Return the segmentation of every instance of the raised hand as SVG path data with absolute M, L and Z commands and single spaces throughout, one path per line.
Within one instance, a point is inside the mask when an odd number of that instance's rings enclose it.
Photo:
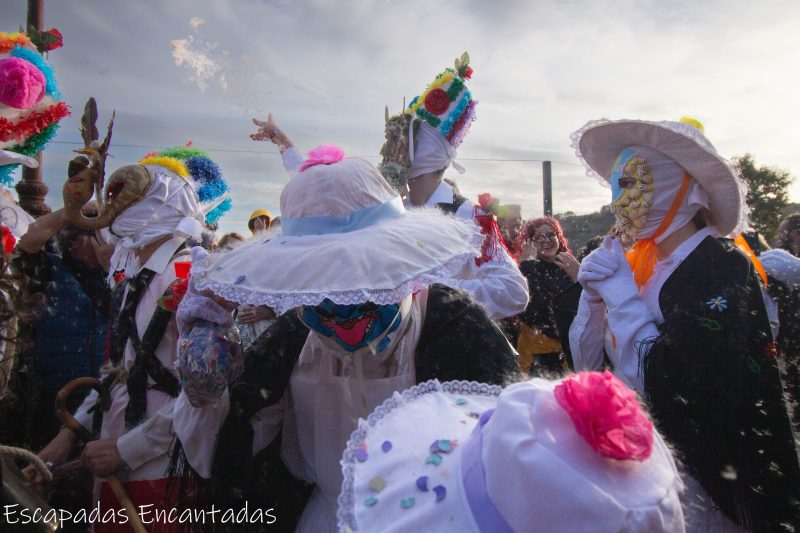
M 292 146 L 292 142 L 284 132 L 277 126 L 271 113 L 269 113 L 266 122 L 253 117 L 252 122 L 258 127 L 258 131 L 250 135 L 250 139 L 257 141 L 268 141 L 276 144 L 279 148 L 284 149 Z

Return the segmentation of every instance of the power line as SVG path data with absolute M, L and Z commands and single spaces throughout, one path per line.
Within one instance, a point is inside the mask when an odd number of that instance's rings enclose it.
M 581 167 L 581 164 L 572 162 L 538 159 L 513 159 L 491 158 L 459 158 L 459 161 L 498 162 L 531 162 L 540 163 L 544 161 L 550 161 L 555 164 Z M 269 151 L 249 150 L 226 148 L 203 148 L 204 151 L 209 152 L 234 153 L 242 153 L 262 155 L 281 155 L 276 151 Z M 145 150 L 160 150 L 164 148 L 163 146 L 132 144 L 124 144 L 114 143 L 113 147 L 134 148 Z M 50 141 L 50 144 L 58 144 L 74 146 L 83 146 L 83 143 L 68 141 Z M 362 155 L 361 157 L 377 159 L 381 156 L 371 155 Z

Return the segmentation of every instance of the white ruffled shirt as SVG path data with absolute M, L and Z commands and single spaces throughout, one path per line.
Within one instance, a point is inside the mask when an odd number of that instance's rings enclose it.
M 143 422 L 128 431 L 125 430 L 125 410 L 129 398 L 126 386 L 118 384 L 111 388 L 111 407 L 104 415 L 100 439 L 116 439 L 118 450 L 123 461 L 131 469 L 121 475 L 123 481 L 158 479 L 164 478 L 170 459 L 168 454 L 175 434 L 180 438 L 188 461 L 197 472 L 206 477 L 210 474 L 214 441 L 212 437 L 221 424 L 227 411 L 228 396 L 226 392 L 220 403 L 226 403 L 226 409 L 203 409 L 192 407 L 182 391 L 176 399 L 166 393 L 152 389 L 147 390 L 147 409 Z M 169 285 L 177 278 L 174 269 L 174 261 L 188 260 L 188 255 L 183 253 L 173 258 L 175 242 L 169 241 L 157 249 L 143 267 L 157 272 L 140 300 L 134 315 L 139 335 L 143 335 L 156 309 L 157 302 Z M 178 331 L 174 320 L 170 320 L 162 339 L 156 347 L 155 354 L 163 366 L 178 378 L 175 368 Z M 93 390 L 76 412 L 75 417 L 86 429 L 91 429 L 92 415 L 87 412 L 96 402 L 97 393 Z M 130 340 L 124 350 L 124 369 L 131 369 L 136 356 Z
M 457 281 L 456 286 L 472 295 L 474 299 L 483 305 L 492 319 L 499 319 L 517 315 L 526 309 L 528 302 L 528 287 L 526 278 L 522 275 L 516 263 L 504 248 L 500 247 L 496 257 L 480 266 L 476 265 L 474 261 L 470 261 L 461 273 L 461 278 Z M 456 194 L 450 185 L 442 181 L 432 194 L 426 203 L 426 207 L 434 207 L 439 203 L 453 203 Z M 474 204 L 468 200 L 460 205 L 455 214 L 459 218 L 473 220 L 475 214 L 482 214 L 482 210 L 475 213 Z

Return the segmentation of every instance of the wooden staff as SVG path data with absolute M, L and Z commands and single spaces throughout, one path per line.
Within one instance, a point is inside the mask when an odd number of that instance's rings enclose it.
M 97 391 L 99 395 L 96 407 L 108 403 L 108 393 L 106 389 L 98 379 L 90 377 L 84 377 L 75 379 L 66 384 L 58 393 L 55 400 L 55 413 L 62 423 L 82 440 L 86 442 L 93 440 L 92 436 L 73 416 L 66 408 L 66 401 L 74 390 L 85 387 L 89 387 Z M 116 474 L 110 474 L 104 478 L 111 488 L 119 502 L 124 506 L 131 520 L 130 525 L 135 533 L 147 533 L 134 505 Z

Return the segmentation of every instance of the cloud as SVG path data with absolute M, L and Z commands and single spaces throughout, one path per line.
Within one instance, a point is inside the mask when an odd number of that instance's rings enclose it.
M 554 211 L 591 212 L 609 201 L 609 191 L 587 176 L 569 146 L 569 134 L 593 118 L 674 119 L 687 114 L 701 119 L 711 140 L 724 156 L 753 152 L 758 163 L 783 167 L 800 175 L 800 155 L 795 146 L 800 100 L 796 96 L 800 70 L 792 67 L 800 36 L 795 30 L 800 5 L 782 0 L 745 1 L 567 0 L 444 0 L 439 2 L 372 0 L 196 0 L 187 15 L 186 2 L 104 4 L 90 7 L 80 2 L 53 2 L 48 13 L 65 35 L 66 46 L 50 55 L 62 90 L 69 104 L 80 109 L 89 94 L 96 97 L 104 114 L 116 107 L 118 117 L 112 147 L 115 165 L 134 161 L 153 146 L 179 145 L 191 137 L 199 147 L 225 149 L 211 152 L 231 182 L 234 209 L 223 221 L 223 231 L 242 231 L 247 214 L 258 205 L 277 210 L 280 189 L 287 179 L 272 145 L 252 143 L 250 117 L 272 112 L 302 152 L 322 142 L 340 143 L 348 154 L 364 156 L 374 163 L 383 138 L 383 105 L 394 111 L 424 88 L 454 58 L 468 49 L 475 71 L 470 87 L 479 102 L 478 119 L 457 155 L 468 173 L 455 176 L 464 194 L 472 198 L 487 190 L 503 201 L 521 203 L 526 218 L 542 213 L 541 159 L 553 160 Z M 45 178 L 51 188 L 50 205 L 58 208 L 64 172 L 73 145 L 53 144 L 46 153 Z M 64 122 L 56 140 L 78 142 L 79 113 Z M 25 20 L 23 2 L 3 12 L 9 20 Z M 790 199 L 800 201 L 800 179 L 790 189 Z M 131 20 L 151 20 L 152 24 L 125 24 Z
M 170 42 L 172 49 L 172 56 L 176 66 L 186 68 L 189 72 L 189 80 L 198 86 L 201 92 L 205 92 L 211 84 L 216 84 L 223 90 L 228 90 L 228 83 L 225 71 L 225 66 L 228 61 L 228 51 L 219 50 L 219 45 L 215 43 L 210 43 L 203 41 L 196 41 L 192 35 L 184 39 L 177 39 Z

